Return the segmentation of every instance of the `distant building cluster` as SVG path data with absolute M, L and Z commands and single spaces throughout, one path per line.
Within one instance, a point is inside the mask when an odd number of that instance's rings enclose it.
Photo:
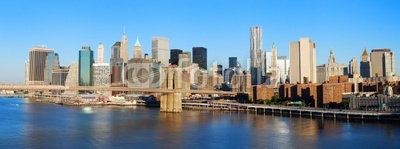
M 97 47 L 97 58 L 95 59 L 94 54 L 90 46 L 83 46 L 78 54 L 78 62 L 73 62 L 68 66 L 60 66 L 60 55 L 45 46 L 37 46 L 30 49 L 29 58 L 25 63 L 25 83 L 29 85 L 54 85 L 77 86 L 94 86 L 140 88 L 161 88 L 166 77 L 175 76 L 180 88 L 202 90 L 220 90 L 247 93 L 259 99 L 269 99 L 274 95 L 278 95 L 282 98 L 311 98 L 315 101 L 313 105 L 317 107 L 329 101 L 339 101 L 340 95 L 335 93 L 350 92 L 362 92 L 374 82 L 393 81 L 399 81 L 395 73 L 395 57 L 393 51 L 386 48 L 372 49 L 370 53 L 364 48 L 359 61 L 354 57 L 346 64 L 337 62 L 332 48 L 326 64 L 316 65 L 317 49 L 316 43 L 309 38 L 301 38 L 297 41 L 289 42 L 289 56 L 278 56 L 279 49 L 273 42 L 269 52 L 262 48 L 262 26 L 255 26 L 250 28 L 250 64 L 248 70 L 244 70 L 243 65 L 238 62 L 238 57 L 229 57 L 229 66 L 225 68 L 220 64 L 214 63 L 212 67 L 207 65 L 208 59 L 207 48 L 195 45 L 189 52 L 178 48 L 170 49 L 170 42 L 168 38 L 162 37 L 152 37 L 151 55 L 142 52 L 142 48 L 138 36 L 133 47 L 133 57 L 129 59 L 129 44 L 127 36 L 124 32 L 120 40 L 115 42 L 110 48 L 111 56 L 106 64 L 104 54 L 107 50 L 101 42 Z M 168 71 L 174 71 L 172 76 Z

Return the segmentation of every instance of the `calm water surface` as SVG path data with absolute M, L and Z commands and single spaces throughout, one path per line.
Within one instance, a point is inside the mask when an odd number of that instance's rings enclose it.
M 0 98 L 0 148 L 144 148 L 255 148 L 400 148 L 400 123 L 376 122 L 351 122 L 291 117 L 285 117 L 239 112 L 207 111 L 185 111 L 179 114 L 161 113 L 156 109 L 141 107 L 117 107 L 113 106 L 85 107 L 73 107 L 63 106 L 47 103 L 39 103 L 24 99 L 8 99 Z

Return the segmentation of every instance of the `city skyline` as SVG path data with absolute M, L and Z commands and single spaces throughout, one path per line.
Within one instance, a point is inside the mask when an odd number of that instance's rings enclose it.
M 264 45 L 262 49 L 268 51 L 273 42 L 277 47 L 278 56 L 289 56 L 289 43 L 303 37 L 307 37 L 313 40 L 318 46 L 317 51 L 317 65 L 325 64 L 330 48 L 334 49 L 337 63 L 346 63 L 355 57 L 360 61 L 360 55 L 366 47 L 369 54 L 373 48 L 390 48 L 396 56 L 400 47 L 400 32 L 397 8 L 399 1 L 355 1 L 351 2 L 343 1 L 301 1 L 282 3 L 275 1 L 257 1 L 250 3 L 246 1 L 239 2 L 209 1 L 194 2 L 180 1 L 158 1 L 154 3 L 143 1 L 137 2 L 119 1 L 127 3 L 120 7 L 113 6 L 113 2 L 84 1 L 30 2 L 1 1 L 0 6 L 2 12 L 0 16 L 4 19 L 4 23 L 0 24 L 0 43 L 3 51 L 0 68 L 9 72 L 0 76 L 0 82 L 9 83 L 24 83 L 24 63 L 28 58 L 29 49 L 38 45 L 46 45 L 60 55 L 60 66 L 68 66 L 73 61 L 78 61 L 78 52 L 82 46 L 87 45 L 95 48 L 101 42 L 104 46 L 104 56 L 105 62 L 109 62 L 112 44 L 120 40 L 124 32 L 131 41 L 138 36 L 142 42 L 142 54 L 147 53 L 151 56 L 151 38 L 161 36 L 169 39 L 170 49 L 181 49 L 185 51 L 191 51 L 192 47 L 200 46 L 208 48 L 208 68 L 215 61 L 227 68 L 229 62 L 228 57 L 237 57 L 242 66 L 247 69 L 250 64 L 246 61 L 250 58 L 249 51 L 249 28 L 253 26 L 259 26 L 263 28 L 262 36 Z M 128 49 L 129 58 L 133 57 L 133 42 L 129 42 Z M 193 11 L 200 7 L 205 11 Z M 94 2 L 99 6 L 93 7 Z M 306 22 L 304 17 L 310 18 Z M 93 54 L 98 55 L 95 49 Z

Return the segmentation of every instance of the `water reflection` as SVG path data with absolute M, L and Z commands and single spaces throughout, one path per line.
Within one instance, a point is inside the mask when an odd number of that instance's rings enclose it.
M 0 115 L 3 119 L 0 123 L 0 140 L 5 148 L 117 148 L 249 148 L 347 148 L 351 147 L 360 148 L 368 143 L 368 147 L 376 148 L 383 144 L 387 147 L 392 148 L 398 147 L 400 138 L 400 125 L 396 123 L 380 122 L 352 122 L 293 117 L 286 117 L 240 112 L 218 111 L 185 111 L 181 113 L 161 113 L 156 109 L 151 109 L 143 107 L 117 107 L 113 106 L 83 107 L 71 107 L 20 100 L 6 100 L 0 99 Z

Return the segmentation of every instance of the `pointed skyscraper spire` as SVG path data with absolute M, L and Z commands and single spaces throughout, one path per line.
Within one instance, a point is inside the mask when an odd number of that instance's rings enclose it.
M 141 57 L 142 55 L 142 51 L 138 36 L 137 37 L 134 47 L 134 58 L 143 58 Z
M 124 28 L 124 32 L 121 39 L 120 55 L 120 56 L 123 60 L 124 63 L 128 63 L 128 41 L 127 37 L 125 33 L 125 26 Z
M 141 46 L 141 44 L 140 44 L 138 36 L 137 35 L 137 39 L 135 43 L 135 46 Z

